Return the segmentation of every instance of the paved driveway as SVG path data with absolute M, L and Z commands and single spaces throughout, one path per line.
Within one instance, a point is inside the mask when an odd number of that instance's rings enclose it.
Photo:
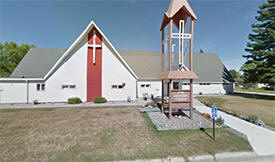
M 220 111 L 218 111 L 218 116 L 222 116 L 225 120 L 224 124 L 242 133 L 247 135 L 248 140 L 253 148 L 254 151 L 259 155 L 275 155 L 275 131 L 272 131 L 268 129 L 258 126 L 255 125 L 240 119 L 233 116 Z M 199 101 L 196 99 L 194 99 L 194 107 L 199 111 L 203 113 L 207 113 L 211 114 L 211 109 L 203 104 Z

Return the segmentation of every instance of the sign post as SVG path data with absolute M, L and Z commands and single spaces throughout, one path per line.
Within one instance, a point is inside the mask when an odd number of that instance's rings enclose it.
M 217 108 L 211 108 L 212 115 L 213 123 L 213 138 L 215 141 L 215 119 L 217 116 Z

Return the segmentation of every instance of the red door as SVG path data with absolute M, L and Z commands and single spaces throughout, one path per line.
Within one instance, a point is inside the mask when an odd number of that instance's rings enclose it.
M 102 37 L 99 32 L 95 29 L 92 29 L 88 35 L 88 46 L 87 65 L 87 101 L 92 101 L 97 97 L 101 97 L 101 93 L 102 85 L 101 87 L 102 73 Z

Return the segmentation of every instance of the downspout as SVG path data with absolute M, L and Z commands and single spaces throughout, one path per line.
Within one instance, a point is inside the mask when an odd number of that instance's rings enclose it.
M 26 103 L 29 103 L 29 83 L 27 79 L 26 82 Z

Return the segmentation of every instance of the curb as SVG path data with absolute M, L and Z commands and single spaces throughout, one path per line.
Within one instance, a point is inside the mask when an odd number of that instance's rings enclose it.
M 189 162 L 190 161 L 196 161 L 209 160 L 213 160 L 214 162 L 214 156 L 212 155 L 199 155 L 197 156 L 191 156 L 187 158 Z
M 230 152 L 225 152 L 223 153 L 219 153 L 215 154 L 215 158 L 218 159 L 232 158 L 241 157 L 255 157 L 258 155 L 254 152 L 232 152 L 234 153 Z

